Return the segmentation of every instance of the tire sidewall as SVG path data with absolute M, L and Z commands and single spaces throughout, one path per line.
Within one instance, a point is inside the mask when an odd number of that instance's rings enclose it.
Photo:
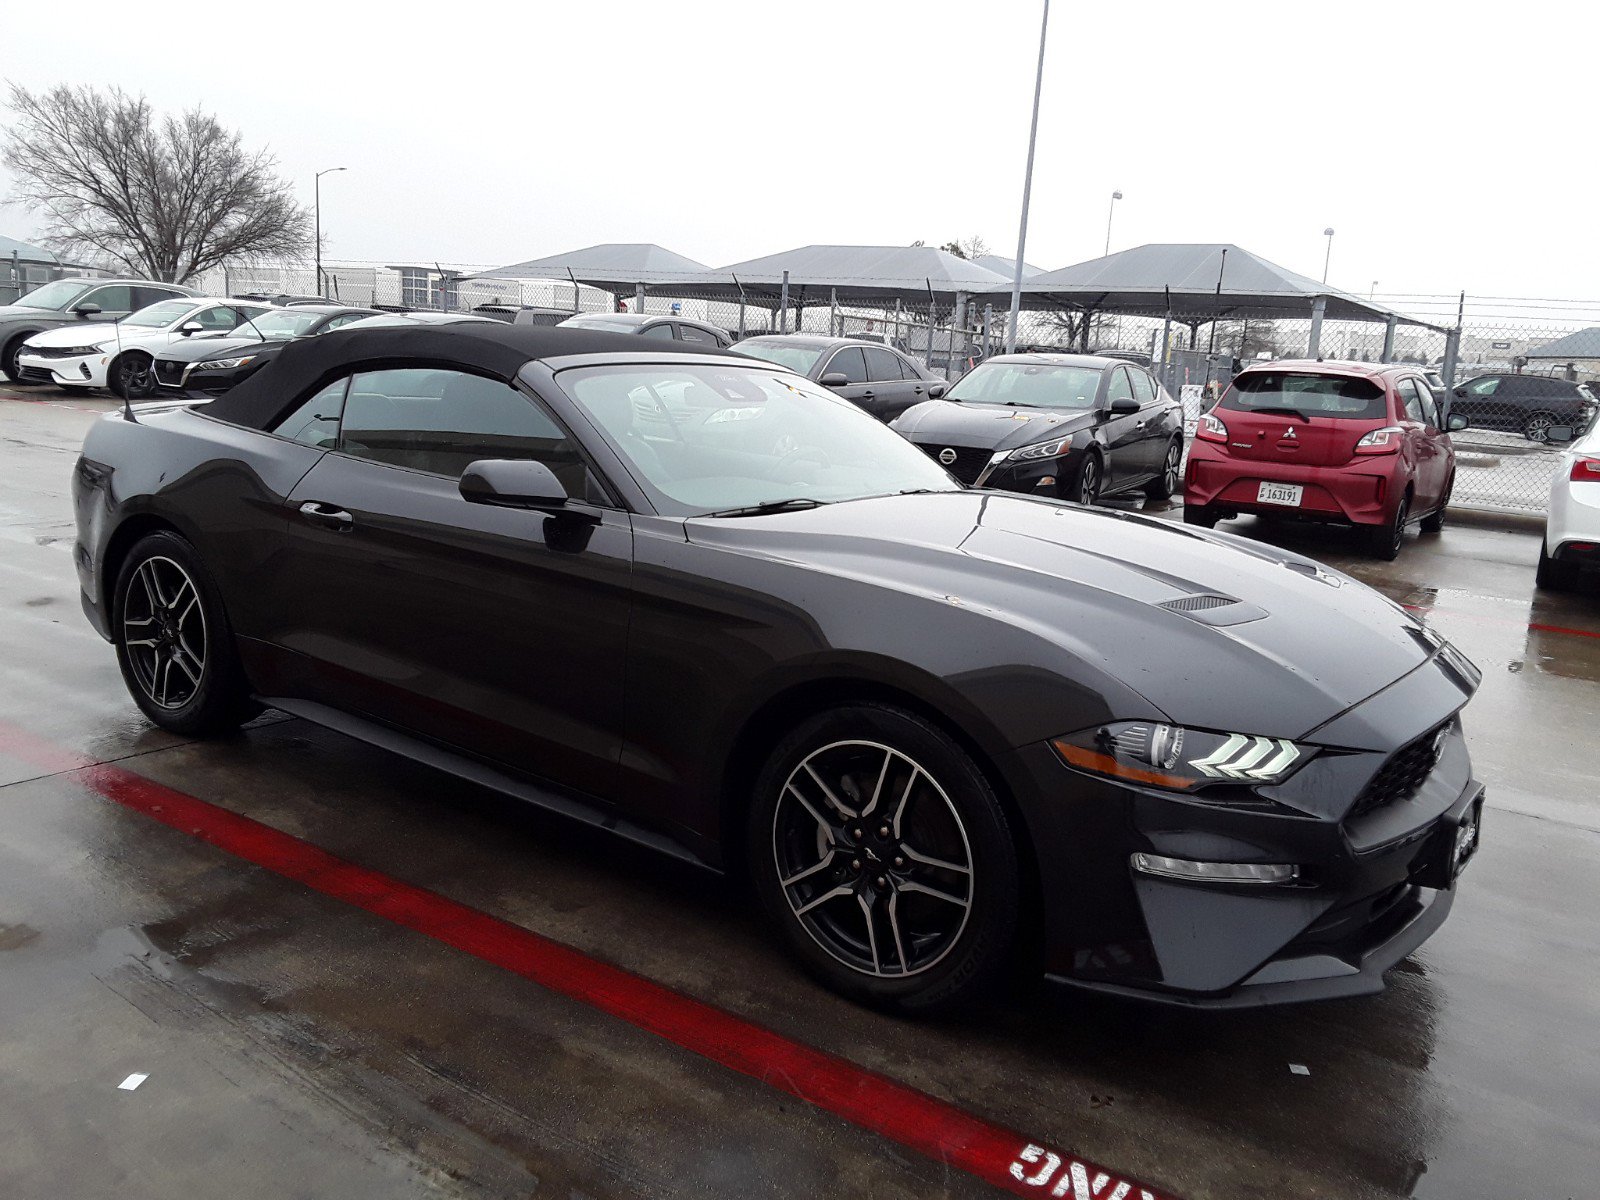
M 1092 505 L 1096 503 L 1104 487 L 1104 468 L 1099 454 L 1093 449 L 1085 451 L 1076 468 L 1071 475 L 1066 498 L 1072 502 L 1084 505 Z M 1094 473 L 1094 490 L 1092 495 L 1084 496 L 1084 484 L 1086 476 L 1092 469 Z
M 181 734 L 201 734 L 232 726 L 251 715 L 245 708 L 246 688 L 237 664 L 231 631 L 217 588 L 191 544 L 173 531 L 156 531 L 138 540 L 124 559 L 113 589 L 112 633 L 118 664 L 128 691 L 145 716 L 162 728 Z M 127 594 L 140 564 L 153 557 L 165 557 L 179 564 L 194 583 L 202 607 L 207 641 L 200 683 L 191 699 L 179 708 L 162 708 L 146 695 L 133 669 L 123 624 Z
M 805 720 L 778 743 L 758 777 L 745 844 L 751 882 L 763 912 L 807 971 L 824 984 L 858 1002 L 907 1013 L 959 1006 L 978 998 L 1002 971 L 1015 937 L 1020 891 L 1020 868 L 1009 822 L 990 785 L 971 758 L 946 734 L 914 714 L 885 705 L 859 704 L 834 709 Z M 794 915 L 780 885 L 773 853 L 773 824 L 781 791 L 793 770 L 808 754 L 831 743 L 850 740 L 877 741 L 910 756 L 942 786 L 965 826 L 973 860 L 973 901 L 964 929 L 944 957 L 929 969 L 909 978 L 877 978 L 851 970 L 817 943 Z
M 142 360 L 148 361 L 153 365 L 153 358 L 136 351 L 128 351 L 113 360 L 108 370 L 107 380 L 109 389 L 117 396 L 124 399 L 140 399 L 149 395 L 149 391 L 133 394 L 124 386 L 123 373 L 132 364 Z

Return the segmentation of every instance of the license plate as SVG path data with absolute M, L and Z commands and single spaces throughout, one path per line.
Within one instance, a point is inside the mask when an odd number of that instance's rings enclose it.
M 1257 501 L 1261 503 L 1288 506 L 1301 506 L 1304 486 L 1267 482 L 1261 482 L 1258 487 Z

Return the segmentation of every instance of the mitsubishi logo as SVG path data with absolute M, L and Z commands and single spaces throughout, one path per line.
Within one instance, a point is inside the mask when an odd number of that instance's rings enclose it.
M 1297 440 L 1297 435 L 1294 427 L 1290 426 L 1286 430 L 1283 436 L 1285 440 Z
M 957 452 L 952 448 L 946 447 L 939 452 L 938 457 L 938 461 L 947 466 L 953 464 L 957 458 Z

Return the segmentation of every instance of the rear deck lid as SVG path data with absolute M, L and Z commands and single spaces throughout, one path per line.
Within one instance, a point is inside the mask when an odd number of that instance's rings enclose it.
M 1308 466 L 1337 467 L 1350 461 L 1360 437 L 1389 423 L 1386 391 L 1381 383 L 1361 375 L 1261 370 L 1240 374 L 1213 411 L 1229 430 L 1225 448 L 1232 458 L 1283 463 L 1297 462 Z

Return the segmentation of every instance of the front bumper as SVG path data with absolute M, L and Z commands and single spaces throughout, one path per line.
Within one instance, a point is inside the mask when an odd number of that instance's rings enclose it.
M 102 388 L 106 387 L 107 372 L 110 356 L 99 353 L 64 358 L 39 356 L 24 349 L 17 357 L 19 371 L 24 382 Z

